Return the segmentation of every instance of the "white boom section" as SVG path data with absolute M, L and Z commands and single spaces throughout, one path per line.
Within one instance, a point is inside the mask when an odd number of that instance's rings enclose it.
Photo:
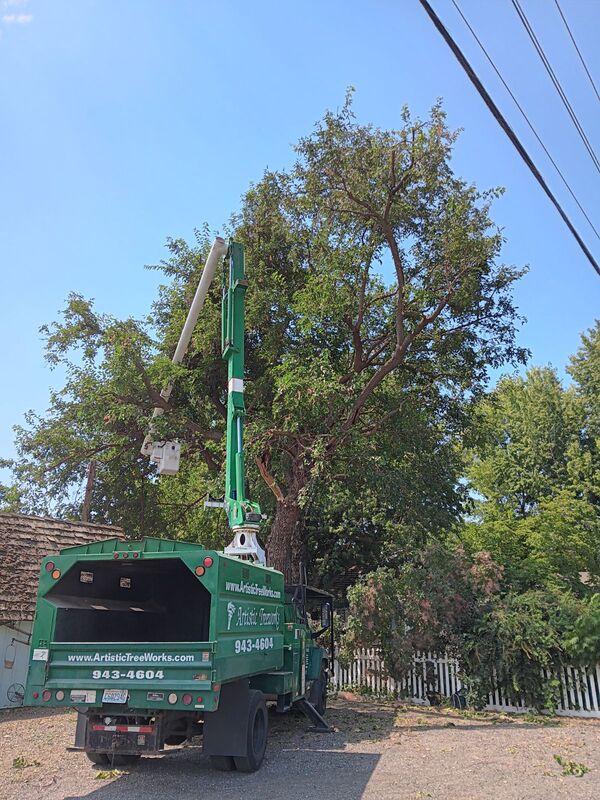
M 225 549 L 223 553 L 266 566 L 266 555 L 264 550 L 258 541 L 256 527 L 250 526 L 247 527 L 241 526 L 234 530 L 234 537 L 232 541 Z
M 227 242 L 222 238 L 216 236 L 204 266 L 200 280 L 192 302 L 172 360 L 174 364 L 180 363 L 185 355 L 200 313 L 204 304 L 209 288 L 213 280 L 219 260 L 227 253 Z M 154 445 L 151 421 L 149 434 L 145 438 L 141 450 L 142 455 L 152 456 Z M 173 388 L 171 383 L 159 393 L 165 401 L 169 400 Z M 164 409 L 160 407 L 155 407 L 152 416 L 152 420 L 163 414 Z

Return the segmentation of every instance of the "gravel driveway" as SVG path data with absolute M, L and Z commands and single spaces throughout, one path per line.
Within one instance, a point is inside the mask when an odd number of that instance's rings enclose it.
M 202 797 L 224 800 L 298 800 L 322 795 L 327 800 L 401 800 L 431 798 L 442 800 L 512 800 L 598 799 L 600 768 L 600 721 L 550 720 L 545 725 L 535 718 L 520 718 L 489 714 L 483 715 L 347 699 L 333 701 L 327 717 L 337 730 L 331 734 L 308 734 L 303 718 L 272 715 L 269 744 L 262 770 L 252 775 L 214 772 L 198 747 L 186 747 L 160 757 L 142 759 L 139 766 L 115 775 L 101 778 L 83 754 L 64 750 L 73 740 L 76 713 L 22 709 L 0 712 L 0 800 L 59 800 L 85 798 L 92 800 L 197 800 Z M 555 755 L 589 768 L 583 776 L 563 775 L 563 768 L 554 760 Z

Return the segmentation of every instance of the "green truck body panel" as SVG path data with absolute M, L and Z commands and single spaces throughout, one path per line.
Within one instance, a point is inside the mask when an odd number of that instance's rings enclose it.
M 127 543 L 116 539 L 70 548 L 45 558 L 41 566 L 38 602 L 32 636 L 31 657 L 26 696 L 26 704 L 102 708 L 104 689 L 128 690 L 127 713 L 150 713 L 158 709 L 215 711 L 218 707 L 221 685 L 244 677 L 268 696 L 291 695 L 291 700 L 306 696 L 309 682 L 319 676 L 325 652 L 313 643 L 308 627 L 294 616 L 294 609 L 286 598 L 283 576 L 280 572 L 186 542 L 148 538 Z M 200 617 L 204 619 L 205 639 L 195 639 Z M 192 704 L 183 704 L 183 694 L 192 695 Z M 111 642 L 112 628 L 120 634 Z M 135 641 L 135 630 L 145 641 Z M 43 694 L 49 691 L 52 698 L 44 701 Z M 160 638 L 155 640 L 151 635 L 154 630 Z

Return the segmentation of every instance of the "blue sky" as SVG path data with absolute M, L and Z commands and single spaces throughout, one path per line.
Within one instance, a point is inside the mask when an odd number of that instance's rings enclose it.
M 267 167 L 284 167 L 292 161 L 291 145 L 328 109 L 341 105 L 347 86 L 356 87 L 355 108 L 359 120 L 390 128 L 397 125 L 402 104 L 421 116 L 442 96 L 451 126 L 464 128 L 453 159 L 456 172 L 482 188 L 501 185 L 507 190 L 492 212 L 507 237 L 503 260 L 531 268 L 516 290 L 517 305 L 528 320 L 519 341 L 532 350 L 532 362 L 563 368 L 579 344 L 579 334 L 599 317 L 600 281 L 415 0 L 304 0 L 300 2 L 163 0 L 0 0 L 0 269 L 1 275 L 0 362 L 4 379 L 0 400 L 0 456 L 12 456 L 12 427 L 28 408 L 45 409 L 50 385 L 59 385 L 61 376 L 44 365 L 39 326 L 56 318 L 70 290 L 95 298 L 98 309 L 121 316 L 144 316 L 154 296 L 159 275 L 143 268 L 162 259 L 166 236 L 189 237 L 205 220 L 217 232 L 238 204 L 241 193 Z M 600 179 L 550 84 L 508 0 L 461 0 L 461 7 L 492 54 L 597 225 Z M 600 149 L 600 109 L 551 0 L 523 0 L 524 6 L 592 142 Z M 431 2 L 455 36 L 564 203 L 598 259 L 600 243 L 581 218 L 449 1 Z M 600 79 L 600 53 L 597 46 L 600 4 L 594 0 L 560 0 L 597 83 Z

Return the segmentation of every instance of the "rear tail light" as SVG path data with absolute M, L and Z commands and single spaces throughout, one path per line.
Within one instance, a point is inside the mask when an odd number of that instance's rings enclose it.
M 168 696 L 168 700 L 169 704 L 173 704 L 177 703 L 178 699 L 178 697 L 176 693 L 170 693 Z
M 195 572 L 196 576 L 200 577 L 204 575 L 205 574 L 205 570 L 204 566 L 200 565 L 195 568 Z
M 117 559 L 119 558 L 119 554 L 118 552 L 114 552 L 113 555 L 113 559 Z
M 54 562 L 50 561 L 48 561 L 45 566 L 45 570 L 48 572 L 52 572 L 53 571 L 55 566 Z
M 181 698 L 184 705 L 189 705 L 192 703 L 193 699 L 192 695 L 187 693 L 186 693 Z
M 50 690 L 44 690 L 42 694 L 42 699 L 46 702 L 50 700 L 52 696 L 52 694 Z
M 214 562 L 212 557 L 208 556 L 206 556 L 203 561 L 203 563 L 206 568 L 210 568 L 213 564 Z
M 39 697 L 39 692 L 36 691 L 35 693 L 34 691 L 32 695 L 34 699 L 38 699 Z
M 61 573 L 59 569 L 54 569 L 51 574 L 52 578 L 56 580 L 61 577 Z

